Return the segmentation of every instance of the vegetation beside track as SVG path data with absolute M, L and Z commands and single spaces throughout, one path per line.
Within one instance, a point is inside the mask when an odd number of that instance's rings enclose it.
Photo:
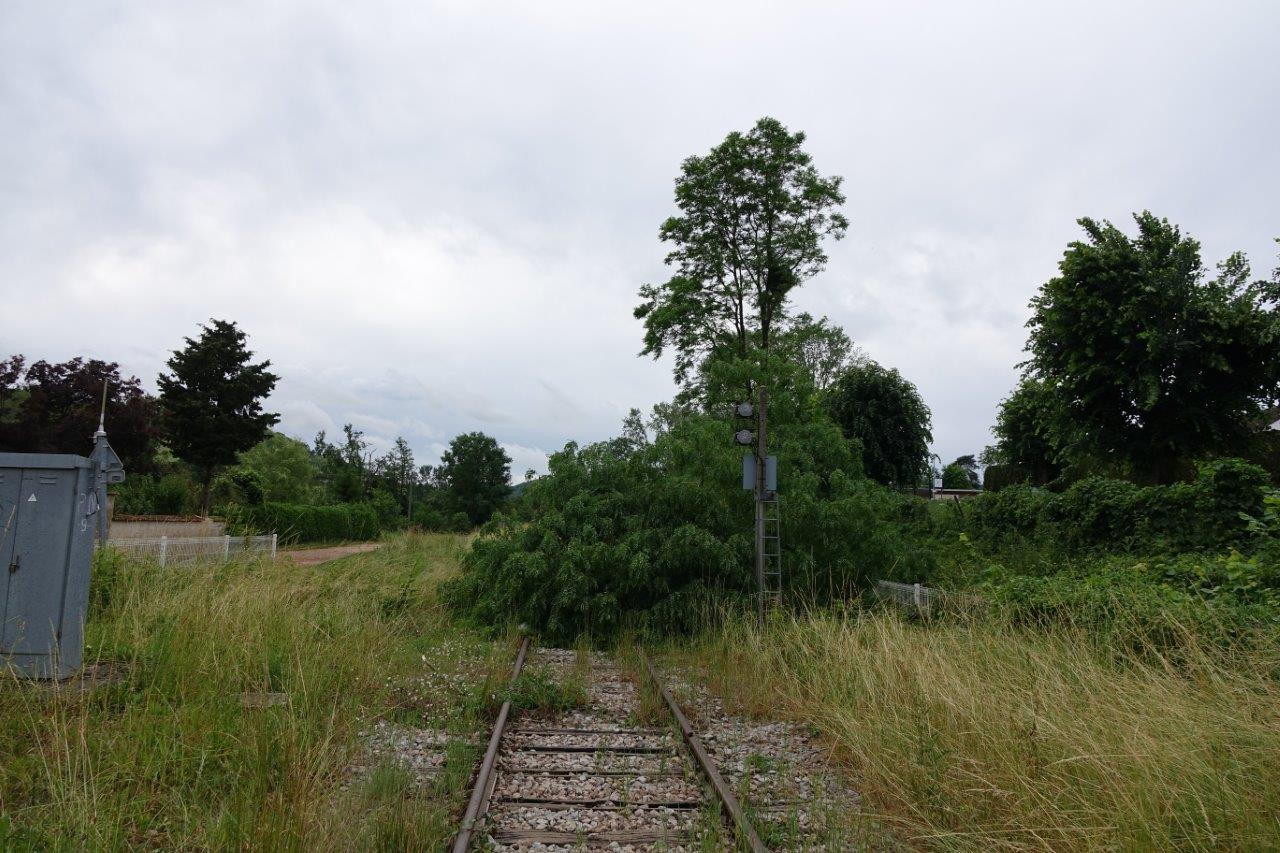
M 804 722 L 824 736 L 870 809 L 904 838 L 930 848 L 975 850 L 1210 849 L 1267 849 L 1280 837 L 1280 685 L 1280 651 L 1273 642 L 1227 652 L 1185 634 L 1176 658 L 1136 638 L 1122 648 L 1082 631 L 1018 627 L 990 614 L 929 624 L 910 623 L 893 612 L 858 611 L 777 619 L 762 632 L 751 623 L 734 622 L 675 655 L 706 670 L 710 684 L 734 709 L 766 718 L 786 717 Z
M 379 550 L 312 567 L 255 562 L 164 569 L 107 554 L 98 558 L 86 656 L 106 673 L 107 683 L 81 693 L 71 684 L 58 693 L 0 676 L 0 849 L 114 849 L 147 846 L 175 849 L 436 849 L 450 834 L 476 758 L 474 747 L 461 738 L 487 726 L 495 684 L 485 678 L 510 666 L 509 650 L 461 629 L 436 606 L 435 585 L 455 572 L 465 536 L 408 534 L 392 538 Z M 451 733 L 444 771 L 425 789 L 392 761 L 362 776 L 347 769 L 362 753 L 362 734 L 378 718 Z M 244 695 L 283 694 L 286 704 L 245 708 Z M 426 691 L 411 687 L 426 671 L 446 689 Z

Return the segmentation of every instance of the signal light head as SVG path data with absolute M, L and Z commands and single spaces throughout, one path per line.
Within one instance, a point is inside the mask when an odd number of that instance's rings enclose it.
M 748 446 L 754 443 L 755 437 L 751 431 L 746 429 L 738 430 L 734 435 L 734 442 L 740 445 Z
M 741 402 L 734 405 L 734 412 L 737 417 L 744 418 L 749 418 L 753 416 L 754 412 L 754 407 L 752 403 L 748 402 Z

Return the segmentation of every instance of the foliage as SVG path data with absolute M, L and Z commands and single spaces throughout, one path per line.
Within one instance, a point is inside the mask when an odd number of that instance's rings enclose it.
M 718 695 L 751 717 L 787 718 L 821 736 L 848 778 L 856 779 L 868 812 L 891 816 L 899 838 L 949 850 L 1151 850 L 1270 849 L 1276 837 L 1276 802 L 1280 800 L 1280 645 L 1263 641 L 1229 654 L 1204 645 L 1186 632 L 1178 660 L 1127 651 L 1137 643 L 1114 632 L 1098 638 L 1081 629 L 1028 627 L 994 613 L 914 624 L 891 613 L 856 611 L 779 618 L 760 630 L 745 620 L 713 633 L 680 658 L 689 671 L 703 673 Z
M 586 687 L 576 672 L 556 673 L 542 667 L 525 667 L 512 685 L 506 687 L 502 696 L 512 703 L 513 709 L 548 714 L 559 714 L 585 707 L 588 703 Z
M 848 368 L 829 390 L 825 397 L 831 416 L 849 438 L 857 439 L 861 443 L 862 463 L 867 475 L 880 484 L 914 487 L 929 477 L 929 445 L 932 440 L 930 411 L 921 398 L 915 386 L 894 369 L 887 369 L 871 360 Z
M 417 504 L 414 509 L 412 523 L 423 530 L 437 532 L 451 532 L 460 533 L 470 531 L 473 527 L 471 520 L 465 512 L 456 512 L 451 515 L 429 504 Z
M 279 503 L 309 503 L 316 497 L 317 481 L 317 467 L 306 444 L 277 432 L 272 432 L 267 438 L 237 456 L 238 461 L 235 469 L 257 476 L 264 501 Z
M 1016 466 L 1034 485 L 1042 485 L 1056 479 L 1062 471 L 1058 460 L 1059 450 L 1051 431 L 1058 417 L 1056 410 L 1058 402 L 1056 395 L 1045 382 L 1025 376 L 1011 395 L 1001 402 L 993 431 L 998 440 L 994 456 L 988 463 Z
M 118 363 L 78 358 L 62 363 L 38 361 L 28 367 L 20 354 L 0 363 L 0 448 L 6 451 L 87 455 L 92 451 L 94 434 L 99 425 L 104 382 L 107 386 L 105 426 L 111 443 L 130 476 L 153 472 L 157 437 L 159 433 L 156 399 L 144 393 L 137 377 L 122 378 Z
M 367 541 L 378 537 L 382 528 L 377 510 L 370 504 L 343 504 L 316 506 L 280 503 L 265 503 L 257 506 L 234 505 L 227 508 L 227 519 L 230 529 L 240 533 L 278 533 L 281 542 L 302 542 Z
M 740 488 L 740 451 L 728 440 L 733 428 L 728 418 L 661 408 L 656 414 L 651 438 L 634 412 L 622 437 L 581 448 L 571 443 L 550 458 L 550 473 L 529 485 L 519 505 L 520 520 L 499 517 L 486 528 L 465 559 L 463 576 L 443 593 L 452 606 L 491 626 L 523 621 L 554 641 L 569 641 L 583 632 L 606 636 L 627 625 L 654 631 L 694 631 L 720 602 L 747 603 L 754 592 L 752 565 L 752 497 Z M 862 477 L 855 447 L 824 414 L 811 393 L 788 391 L 780 381 L 772 381 L 771 428 L 780 471 L 785 577 L 791 593 L 825 601 L 853 593 L 871 578 L 914 560 L 911 545 L 902 541 L 901 525 L 920 522 L 921 502 L 883 490 Z
M 829 388 L 846 369 L 866 361 L 866 357 L 853 343 L 844 330 L 833 324 L 825 317 L 815 320 L 809 313 L 801 313 L 785 320 L 773 346 L 780 355 L 804 367 L 810 377 L 815 390 L 822 392 Z
M 1027 483 L 1031 479 L 1028 470 L 1019 465 L 1011 464 L 993 464 L 986 467 L 983 472 L 982 479 L 982 488 L 987 491 L 997 491 L 1012 485 Z
M 455 437 L 443 454 L 435 475 L 438 484 L 445 494 L 446 504 L 453 512 L 464 512 L 475 526 L 484 523 L 502 506 L 510 491 L 510 457 L 495 439 L 480 432 L 472 432 Z
M 943 469 L 942 476 L 942 489 L 981 489 L 981 481 L 974 455 L 970 454 L 958 458 Z
M 391 450 L 374 463 L 374 473 L 388 485 L 390 493 L 398 504 L 404 507 L 403 512 L 407 516 L 412 492 L 418 481 L 418 470 L 414 463 L 413 453 L 404 437 L 397 437 Z
M 465 802 L 479 749 L 468 745 L 470 733 L 491 724 L 485 700 L 498 688 L 513 656 L 507 644 L 489 644 L 442 615 L 435 594 L 436 582 L 456 570 L 459 536 L 417 536 L 392 538 L 376 551 L 309 569 L 286 561 L 212 563 L 165 569 L 106 548 L 95 556 L 93 600 L 86 630 L 87 658 L 97 677 L 56 689 L 21 685 L 0 672 L 0 849 L 9 850 L 438 850 L 448 845 Z M 440 732 L 448 738 L 445 767 L 425 785 L 398 771 L 383 749 L 369 752 L 374 736 L 406 725 Z M 270 691 L 288 700 L 277 707 L 246 707 Z
M 114 513 L 127 515 L 183 515 L 198 510 L 193 494 L 193 485 L 185 470 L 161 474 L 130 474 L 125 481 L 114 488 Z
M 171 448 L 177 456 L 200 470 L 203 484 L 202 508 L 208 509 L 210 484 L 217 469 L 235 462 L 237 453 L 247 450 L 265 438 L 270 427 L 279 420 L 278 415 L 262 411 L 262 401 L 274 388 L 278 377 L 267 370 L 271 362 L 251 363 L 252 353 L 246 347 L 247 335 L 231 322 L 212 319 L 210 325 L 204 327 L 198 340 L 186 338 L 184 348 L 173 353 L 167 364 L 171 372 L 158 377 L 166 431 Z
M 1241 546 L 1256 536 L 1248 521 L 1261 515 L 1269 481 L 1265 471 L 1241 460 L 1223 459 L 1201 464 L 1195 481 L 1164 486 L 1142 486 L 1123 480 L 1093 477 L 1080 480 L 1058 495 L 1020 484 L 984 494 L 968 503 L 963 526 L 980 544 L 1001 545 L 1012 539 L 1036 539 L 1070 551 L 1101 550 L 1151 550 L 1172 552 Z
M 1201 261 L 1199 243 L 1166 221 L 1146 212 L 1134 216 L 1139 234 L 1132 239 L 1110 223 L 1080 219 L 1088 240 L 1071 243 L 1059 265 L 1060 274 L 1046 283 L 1032 302 L 1027 370 L 1053 394 L 1048 433 L 1070 460 L 1095 459 L 1130 467 L 1138 478 L 1163 483 L 1173 482 L 1189 460 L 1211 454 L 1239 452 L 1251 442 L 1265 408 L 1280 396 L 1280 280 L 1249 282 L 1250 268 L 1239 252 L 1219 265 L 1216 277 L 1207 277 Z
M 664 284 L 642 286 L 635 316 L 646 323 L 644 355 L 658 357 L 668 350 L 675 352 L 675 379 L 684 386 L 694 381 L 709 356 L 747 357 L 754 348 L 769 350 L 773 333 L 785 315 L 788 292 L 822 270 L 827 259 L 821 245 L 825 236 L 840 239 L 847 229 L 847 219 L 834 209 L 844 202 L 840 177 L 821 177 L 802 147 L 806 135 L 790 132 L 776 119 L 762 117 L 748 133 L 732 132 L 706 155 L 686 158 L 676 182 L 675 199 L 681 213 L 668 219 L 660 229 L 660 238 L 673 246 L 665 261 L 678 272 Z

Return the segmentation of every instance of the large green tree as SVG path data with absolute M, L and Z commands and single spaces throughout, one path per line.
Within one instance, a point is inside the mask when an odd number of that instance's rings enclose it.
M 265 439 L 239 455 L 237 468 L 254 475 L 261 487 L 264 500 L 273 502 L 300 503 L 311 502 L 316 496 L 318 481 L 318 466 L 306 443 L 274 431 Z
M 170 372 L 159 376 L 160 397 L 169 444 L 176 456 L 198 469 L 202 488 L 201 509 L 208 511 L 210 485 L 218 469 L 236 461 L 236 456 L 264 439 L 279 417 L 262 409 L 262 402 L 274 388 L 279 377 L 269 371 L 270 361 L 253 363 L 246 336 L 233 322 L 212 319 L 197 339 L 185 338 L 185 347 L 174 352 L 167 363 Z
M 1047 384 L 1057 398 L 1050 433 L 1069 460 L 1127 468 L 1137 478 L 1164 483 L 1176 478 L 1192 459 L 1208 454 L 1238 452 L 1252 441 L 1262 412 L 1280 396 L 1280 280 L 1250 281 L 1250 267 L 1241 253 L 1232 254 L 1211 276 L 1202 265 L 1199 243 L 1165 220 L 1145 212 L 1134 216 L 1138 233 L 1132 238 L 1110 223 L 1081 218 L 1086 239 L 1071 243 L 1059 265 L 1059 275 L 1045 283 L 1031 303 L 1028 375 Z
M 755 348 L 769 350 L 773 335 L 785 316 L 789 292 L 824 268 L 827 258 L 822 245 L 824 237 L 841 238 L 847 230 L 847 219 L 835 209 L 844 202 L 840 177 L 821 177 L 804 148 L 805 134 L 789 132 L 779 121 L 765 117 L 746 133 L 732 132 L 706 155 L 686 158 L 674 190 L 679 213 L 662 224 L 659 237 L 672 247 L 665 260 L 676 272 L 666 283 L 643 285 L 635 315 L 645 322 L 644 356 L 674 352 L 676 380 L 687 387 L 695 384 L 706 359 L 715 356 L 747 358 Z
M 914 385 L 894 369 L 887 369 L 871 360 L 848 367 L 826 393 L 828 411 L 847 437 L 859 440 L 862 447 L 862 462 L 867 476 L 884 485 L 913 487 L 930 478 L 931 413 Z
M 386 483 L 392 494 L 404 509 L 407 518 L 410 514 L 413 490 L 419 481 L 419 472 L 411 449 L 404 437 L 397 437 L 391 450 L 375 461 L 375 471 Z
M 436 482 L 444 491 L 451 507 L 466 514 L 473 524 L 481 524 L 488 520 L 507 498 L 510 492 L 510 457 L 495 439 L 480 432 L 472 432 L 456 436 L 442 455 L 440 463 L 435 469 Z
M 1001 402 L 993 431 L 997 438 L 997 445 L 984 461 L 989 465 L 1015 466 L 1018 480 L 1026 479 L 1035 484 L 1046 484 L 1061 474 L 1060 451 L 1052 432 L 1059 416 L 1055 409 L 1059 401 L 1053 390 L 1042 381 L 1030 378 L 1023 378 L 1010 396 Z
M 816 390 L 825 391 L 848 368 L 867 359 L 865 354 L 856 347 L 844 330 L 824 317 L 815 320 L 809 313 L 801 313 L 786 321 L 781 332 L 776 337 L 776 349 L 783 356 L 803 366 Z

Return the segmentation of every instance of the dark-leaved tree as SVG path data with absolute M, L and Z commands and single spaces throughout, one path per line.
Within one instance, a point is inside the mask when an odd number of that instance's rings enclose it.
M 829 412 L 846 436 L 858 440 L 862 447 L 862 462 L 867 476 L 884 485 L 913 487 L 930 479 L 929 446 L 932 440 L 930 411 L 914 386 L 895 369 L 886 369 L 872 360 L 850 366 L 827 391 L 826 400 Z
M 480 432 L 472 432 L 456 436 L 441 457 L 440 463 L 435 470 L 436 483 L 445 491 L 449 505 L 456 511 L 464 512 L 474 525 L 479 525 L 488 520 L 507 498 L 510 492 L 510 457 L 495 439 Z
M 201 478 L 203 511 L 208 512 L 210 484 L 219 468 L 234 463 L 237 455 L 262 441 L 279 419 L 278 415 L 263 411 L 262 402 L 274 388 L 279 377 L 269 371 L 270 362 L 252 363 L 252 353 L 246 346 L 247 335 L 232 322 L 212 319 L 209 326 L 202 326 L 199 339 L 185 338 L 185 348 L 173 352 L 167 363 L 170 373 L 159 375 L 160 396 L 168 442 L 175 455 L 196 468 Z
M 106 425 L 111 444 L 130 473 L 146 473 L 153 468 L 158 425 L 156 400 L 144 392 L 137 377 L 122 378 L 118 364 L 94 359 L 75 358 L 58 364 L 41 360 L 27 367 L 22 356 L 14 356 L 0 364 L 0 449 L 21 452 L 67 453 L 85 455 L 91 451 L 100 416 L 104 381 L 107 387 Z
M 1252 442 L 1265 409 L 1280 396 L 1280 278 L 1251 282 L 1249 264 L 1240 252 L 1232 255 L 1210 276 L 1202 265 L 1199 243 L 1165 220 L 1145 212 L 1134 216 L 1139 233 L 1132 238 L 1108 222 L 1080 219 L 1087 239 L 1071 243 L 1059 264 L 1059 275 L 1046 283 L 1031 303 L 1028 374 L 1047 383 L 1056 398 L 1050 432 L 1069 461 L 1125 469 L 1139 479 L 1167 483 L 1190 470 L 1190 460 L 1209 454 L 1239 452 Z

